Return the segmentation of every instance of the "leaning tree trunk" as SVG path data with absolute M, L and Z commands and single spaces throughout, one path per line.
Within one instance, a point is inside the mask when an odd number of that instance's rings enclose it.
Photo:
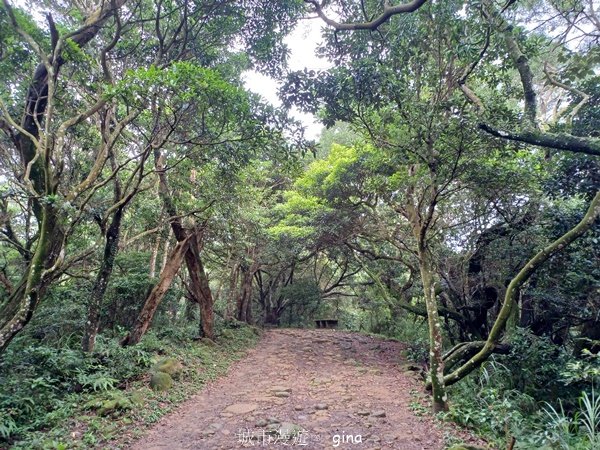
M 163 158 L 159 149 L 154 150 L 155 165 L 159 179 L 159 194 L 165 207 L 166 212 L 171 218 L 170 222 L 173 233 L 178 242 L 182 242 L 189 239 L 190 243 L 185 254 L 185 260 L 191 283 L 191 293 L 195 302 L 198 303 L 200 311 L 200 330 L 202 336 L 214 339 L 214 320 L 213 299 L 212 295 L 204 267 L 200 258 L 201 249 L 200 240 L 200 233 L 205 230 L 197 230 L 191 231 L 184 228 L 172 198 L 168 183 L 167 175 L 164 169 Z
M 113 270 L 115 258 L 118 252 L 119 247 L 120 231 L 123 214 L 123 208 L 118 208 L 115 213 L 106 234 L 105 243 L 105 247 L 102 262 L 90 295 L 87 318 L 84 329 L 82 341 L 82 350 L 85 352 L 93 352 L 99 327 L 100 317 L 100 311 L 109 280 Z
M 123 347 L 138 344 L 147 330 L 161 301 L 168 290 L 183 261 L 184 255 L 188 248 L 189 244 L 189 239 L 184 241 L 178 242 L 170 255 L 167 263 L 159 278 L 158 282 L 151 292 L 146 300 L 144 305 L 137 318 L 132 329 L 122 342 Z
M 494 351 L 499 344 L 502 333 L 516 303 L 521 288 L 537 269 L 543 265 L 548 259 L 557 254 L 583 234 L 591 227 L 600 215 L 600 190 L 595 196 L 582 220 L 573 228 L 536 254 L 519 272 L 511 281 L 506 291 L 504 301 L 498 316 L 482 349 L 464 364 L 444 378 L 446 385 L 456 383 L 482 364 Z

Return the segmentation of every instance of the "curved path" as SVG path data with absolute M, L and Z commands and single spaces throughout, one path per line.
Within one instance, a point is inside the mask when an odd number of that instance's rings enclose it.
M 171 449 L 199 449 L 204 450 L 254 448 L 342 449 L 390 449 L 415 450 L 444 448 L 444 431 L 428 416 L 417 417 L 413 412 L 415 404 L 414 391 L 422 389 L 422 383 L 403 370 L 399 356 L 403 344 L 351 333 L 329 330 L 300 330 L 282 329 L 266 331 L 259 345 L 229 369 L 228 375 L 214 382 L 152 428 L 149 433 L 131 448 L 138 450 Z

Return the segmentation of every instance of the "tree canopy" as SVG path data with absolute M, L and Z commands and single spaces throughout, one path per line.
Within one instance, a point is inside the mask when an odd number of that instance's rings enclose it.
M 140 0 L 16 2 L 4 0 L 0 6 L 0 198 L 0 375 L 8 374 L 20 355 L 37 348 L 69 349 L 89 363 L 90 378 L 107 363 L 99 356 L 109 341 L 133 353 L 148 336 L 180 328 L 188 339 L 216 341 L 225 329 L 248 325 L 312 327 L 317 319 L 334 319 L 349 330 L 379 333 L 407 341 L 412 358 L 424 367 L 424 386 L 432 392 L 432 409 L 457 419 L 471 406 L 461 400 L 477 375 L 493 378 L 505 406 L 511 389 L 537 404 L 565 399 L 564 421 L 583 416 L 574 397 L 592 392 L 598 377 L 600 326 L 600 237 L 599 112 L 600 20 L 594 1 L 393 1 Z M 285 37 L 304 19 L 322 24 L 319 54 L 332 63 L 331 69 L 291 71 Z M 17 383 L 0 389 L 0 407 L 8 411 L 0 425 L 0 437 L 13 444 L 31 429 Z M 271 105 L 243 84 L 245 72 L 255 70 L 278 82 L 282 106 Z M 531 434 L 531 445 L 551 446 L 560 439 L 583 446 L 599 442 L 597 423 L 590 434 Z M 502 433 L 527 435 L 512 414 L 536 415 L 512 404 L 503 431 L 484 417 L 474 424 L 497 440 Z M 304 125 L 292 116 L 293 108 L 315 115 L 325 128 L 317 142 L 306 139 Z M 557 359 L 544 376 L 526 383 L 521 377 L 544 357 Z M 125 382 L 139 373 L 117 375 Z

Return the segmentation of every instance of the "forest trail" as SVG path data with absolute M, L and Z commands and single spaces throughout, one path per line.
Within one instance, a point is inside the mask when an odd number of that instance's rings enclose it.
M 228 375 L 212 383 L 172 414 L 163 419 L 132 447 L 137 450 L 168 449 L 232 449 L 257 447 L 272 448 L 296 447 L 310 449 L 348 448 L 365 449 L 444 449 L 443 432 L 428 415 L 418 417 L 409 408 L 414 399 L 411 390 L 422 390 L 422 384 L 398 365 L 402 344 L 357 334 L 330 330 L 301 330 L 281 329 L 266 331 L 259 345 L 230 368 Z M 279 439 L 278 431 L 284 437 L 294 435 L 285 443 Z

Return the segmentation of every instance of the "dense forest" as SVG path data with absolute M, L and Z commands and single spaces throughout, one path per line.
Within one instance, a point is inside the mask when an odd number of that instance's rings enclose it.
M 88 448 L 104 446 L 123 429 L 154 421 L 222 372 L 269 327 L 313 328 L 316 319 L 336 319 L 342 329 L 396 339 L 405 345 L 404 356 L 420 371 L 432 414 L 471 429 L 495 448 L 600 449 L 600 184 L 600 5 L 592 0 L 355 1 L 287 0 L 2 0 L 0 14 L 0 448 Z M 331 69 L 291 71 L 285 37 L 307 19 L 321 26 L 319 56 L 331 62 Z M 262 73 L 278 84 L 281 104 L 276 107 L 244 85 L 244 73 Z M 325 126 L 318 141 L 307 139 L 305 125 L 293 116 L 294 109 L 312 114 Z M 171 390 L 171 375 L 157 376 L 156 364 L 175 365 L 185 360 L 187 369 Z M 139 390 L 152 372 L 152 389 Z

